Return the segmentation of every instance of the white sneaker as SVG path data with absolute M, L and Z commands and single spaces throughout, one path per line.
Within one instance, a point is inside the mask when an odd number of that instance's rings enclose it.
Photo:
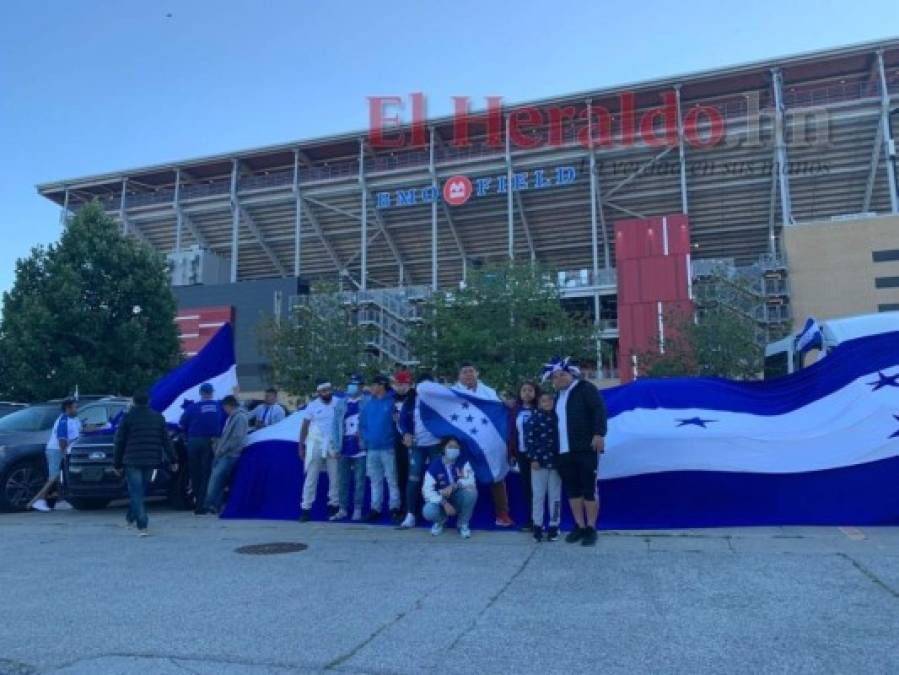
M 434 523 L 431 528 L 431 532 L 432 536 L 438 536 L 442 534 L 444 529 L 443 524 L 439 523 Z
M 329 521 L 339 521 L 347 518 L 347 512 L 341 509 L 333 515 L 329 517 Z
M 147 529 L 140 529 L 142 530 L 138 530 L 138 536 L 142 538 L 144 537 L 148 537 L 149 533 Z
M 459 529 L 460 536 L 464 539 L 469 539 L 472 533 L 468 526 L 460 526 Z
M 355 509 L 352 516 L 352 521 L 356 522 L 360 522 L 362 519 L 362 513 L 361 509 Z
M 45 499 L 39 499 L 32 504 L 31 508 L 37 511 L 46 513 L 51 511 L 49 506 Z
M 407 513 L 406 517 L 399 526 L 400 529 L 410 529 L 416 527 L 416 521 L 415 516 L 411 513 Z
M 54 509 L 58 511 L 61 510 L 72 510 L 73 508 L 71 504 L 64 500 L 60 500 L 56 502 Z

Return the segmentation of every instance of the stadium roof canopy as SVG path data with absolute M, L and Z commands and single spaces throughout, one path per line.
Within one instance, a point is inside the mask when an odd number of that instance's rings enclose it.
M 522 109 L 539 108 L 541 123 L 521 130 L 517 143 L 505 143 L 509 125 L 501 120 L 499 144 L 488 138 L 485 124 L 473 123 L 469 145 L 457 148 L 452 117 L 427 120 L 422 146 L 394 148 L 374 147 L 367 130 L 40 184 L 37 191 L 72 212 L 95 198 L 122 221 L 124 229 L 166 253 L 196 245 L 232 259 L 232 280 L 294 275 L 345 279 L 362 286 L 458 282 L 470 266 L 513 257 L 536 260 L 558 269 L 587 270 L 596 285 L 614 280 L 614 220 L 685 212 L 689 214 L 695 257 L 752 261 L 764 254 L 777 254 L 781 228 L 786 223 L 859 213 L 897 210 L 890 188 L 887 138 L 899 134 L 899 115 L 890 115 L 899 97 L 899 42 L 897 38 L 577 93 L 504 107 L 503 112 L 520 121 Z M 460 206 L 433 199 L 432 184 L 440 191 L 447 179 L 460 174 L 474 182 L 473 196 Z M 603 130 L 599 111 L 607 112 L 607 142 L 581 143 L 589 106 L 594 111 L 593 129 Z M 626 132 L 630 120 L 648 120 L 656 141 Z M 674 135 L 664 133 L 663 126 L 678 96 Z M 570 109 L 554 129 L 550 110 Z M 517 189 L 504 190 L 508 177 Z

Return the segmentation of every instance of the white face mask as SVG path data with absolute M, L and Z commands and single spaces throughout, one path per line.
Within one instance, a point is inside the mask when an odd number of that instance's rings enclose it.
M 450 446 L 445 449 L 445 455 L 448 460 L 452 462 L 456 461 L 460 454 L 460 448 Z
M 356 396 L 359 392 L 359 385 L 357 384 L 349 384 L 347 387 L 347 394 L 351 396 Z

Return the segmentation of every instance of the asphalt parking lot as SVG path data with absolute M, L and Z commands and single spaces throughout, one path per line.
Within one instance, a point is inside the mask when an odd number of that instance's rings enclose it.
M 412 533 L 372 526 L 217 520 L 157 508 L 151 512 L 152 537 L 141 539 L 121 525 L 124 510 L 114 507 L 98 513 L 0 514 L 0 606 L 5 617 L 0 632 L 0 673 L 106 674 L 111 673 L 363 673 L 574 672 L 899 673 L 899 528 L 769 528 L 651 532 L 603 532 L 595 550 L 557 542 L 535 545 L 525 533 L 478 532 L 466 543 L 451 530 L 435 540 L 424 529 Z M 276 555 L 243 555 L 234 551 L 243 545 L 296 541 L 309 545 L 305 551 Z

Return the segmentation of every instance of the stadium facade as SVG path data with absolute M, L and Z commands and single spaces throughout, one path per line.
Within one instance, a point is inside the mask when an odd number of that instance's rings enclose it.
M 61 206 L 63 221 L 90 200 L 99 200 L 127 231 L 171 258 L 174 284 L 233 284 L 273 278 L 335 281 L 364 300 L 383 298 L 400 288 L 411 297 L 435 288 L 453 288 L 476 266 L 507 260 L 533 260 L 557 270 L 564 295 L 590 308 L 607 341 L 618 341 L 615 222 L 664 216 L 688 217 L 691 276 L 700 281 L 713 267 L 731 278 L 753 269 L 759 292 L 738 302 L 767 330 L 777 332 L 791 326 L 789 269 L 783 235 L 794 225 L 898 213 L 894 138 L 899 131 L 899 38 L 578 93 L 503 108 L 498 117 L 483 112 L 465 122 L 466 143 L 459 143 L 459 118 L 446 117 L 387 131 L 414 140 L 389 148 L 369 130 L 40 184 L 37 191 Z M 402 361 L 411 358 L 392 340 L 389 329 L 382 334 L 384 351 Z M 525 130 L 519 112 L 542 111 Z

